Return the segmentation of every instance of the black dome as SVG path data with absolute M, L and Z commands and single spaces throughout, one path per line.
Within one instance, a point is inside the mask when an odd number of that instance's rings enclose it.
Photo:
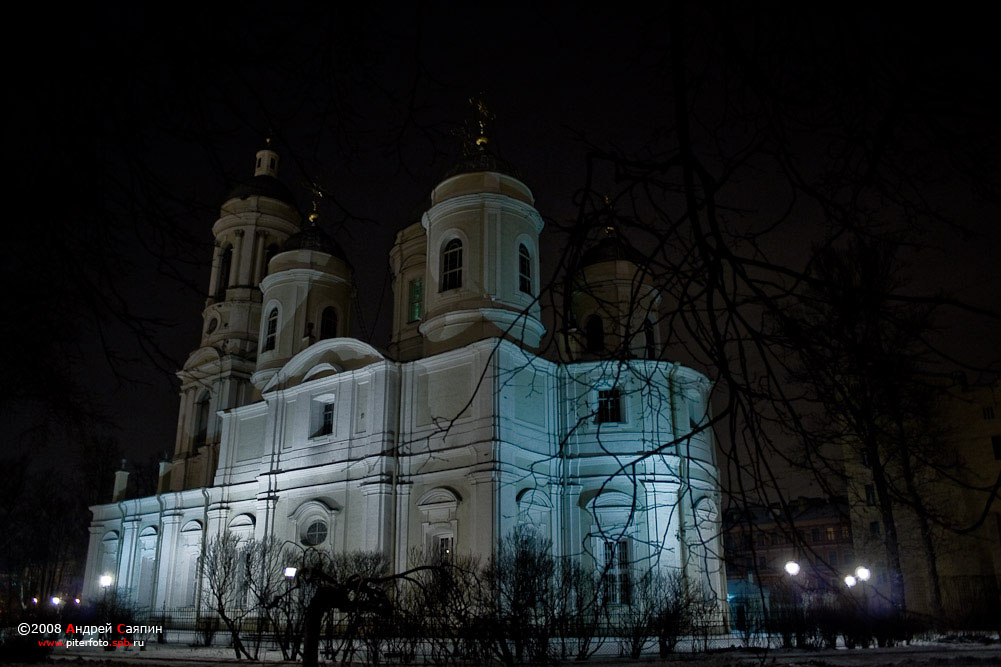
M 284 245 L 283 251 L 304 249 L 322 252 L 341 259 L 347 261 L 346 255 L 340 245 L 318 226 L 310 226 L 294 234 L 287 239 Z
M 647 258 L 617 233 L 613 233 L 606 236 L 585 250 L 579 260 L 578 267 L 581 268 L 608 261 L 629 261 L 639 266 L 646 264 Z
M 514 166 L 488 149 L 481 146 L 474 149 L 464 151 L 454 166 L 446 172 L 442 180 L 464 173 L 487 172 L 497 172 L 520 179 L 520 174 Z
M 228 199 L 245 199 L 251 196 L 264 196 L 296 206 L 292 193 L 286 185 L 278 179 L 272 176 L 262 174 L 255 176 L 250 180 L 237 186 L 230 194 Z

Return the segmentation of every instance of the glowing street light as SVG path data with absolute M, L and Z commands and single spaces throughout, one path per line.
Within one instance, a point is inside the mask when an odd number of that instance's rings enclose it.
M 110 574 L 104 574 L 99 577 L 99 583 L 101 587 L 106 589 L 111 586 L 113 579 Z
M 57 596 L 52 596 L 51 601 L 52 605 L 57 606 L 62 602 L 61 598 Z
M 289 579 L 295 578 L 297 571 L 297 567 L 289 566 L 284 569 L 284 576 Z
M 846 575 L 844 579 L 846 586 L 850 588 L 855 586 L 857 584 L 857 580 L 855 576 L 851 575 Z
M 80 598 L 74 598 L 74 600 L 75 604 L 79 605 L 81 602 Z
M 796 576 L 801 571 L 801 567 L 797 562 L 793 561 L 789 561 L 785 564 L 784 568 L 787 574 L 791 576 Z
M 871 576 L 871 573 L 869 569 L 863 566 L 860 566 L 855 569 L 855 577 L 860 581 L 864 582 L 869 580 Z
M 38 602 L 38 598 L 37 597 L 33 597 L 32 599 L 32 603 L 35 604 L 39 603 Z

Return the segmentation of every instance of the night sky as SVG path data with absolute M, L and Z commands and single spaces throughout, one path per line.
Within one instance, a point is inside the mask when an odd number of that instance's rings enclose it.
M 35 440 L 25 430 L 72 402 L 106 415 L 94 428 L 117 437 L 129 458 L 141 460 L 162 450 L 172 454 L 178 407 L 175 371 L 198 343 L 212 247 L 211 226 L 229 189 L 251 175 L 254 154 L 271 134 L 282 158 L 281 176 L 306 210 L 311 200 L 305 182 L 319 181 L 327 196 L 321 207 L 324 227 L 344 246 L 354 267 L 360 312 L 354 316 L 354 335 L 385 348 L 391 320 L 387 257 L 396 231 L 416 221 L 432 188 L 457 157 L 459 126 L 471 116 L 467 98 L 482 91 L 494 116 L 490 131 L 496 151 L 518 167 L 546 222 L 542 274 L 550 275 L 577 210 L 591 152 L 658 160 L 675 149 L 668 42 L 671 7 L 660 13 L 588 12 L 583 7 L 494 5 L 487 9 L 433 3 L 419 8 L 290 14 L 277 9 L 85 11 L 53 17 L 26 14 L 8 28 L 18 35 L 10 51 L 5 132 L 8 220 L 7 309 L 3 435 L 7 452 L 31 450 L 40 466 L 57 462 L 69 436 L 57 431 Z M 889 116 L 899 121 L 900 160 L 922 178 L 916 191 L 943 215 L 917 218 L 907 257 L 913 293 L 949 292 L 982 308 L 1001 310 L 996 258 L 1001 256 L 998 161 L 997 55 L 984 20 L 837 8 L 822 16 L 732 5 L 686 13 L 685 41 L 694 116 L 706 160 L 720 167 L 752 139 L 763 109 L 791 127 L 787 144 L 807 171 L 817 174 L 844 157 L 826 152 L 824 133 L 832 124 L 863 135 Z M 753 227 L 779 214 L 791 199 L 781 177 L 763 161 L 749 164 L 725 195 L 735 215 Z M 772 260 L 797 265 L 828 228 L 821 211 L 797 200 L 795 217 L 763 245 Z M 938 322 L 942 339 L 980 366 L 998 360 L 999 321 L 962 316 Z M 596 160 L 593 189 L 614 195 L 623 184 L 608 163 Z M 753 118 L 721 110 L 730 107 L 756 110 Z

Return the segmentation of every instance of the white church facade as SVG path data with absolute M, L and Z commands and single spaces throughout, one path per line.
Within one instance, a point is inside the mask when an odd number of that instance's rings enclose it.
M 552 353 L 539 353 L 546 333 L 540 314 L 539 237 L 543 224 L 529 189 L 482 148 L 466 157 L 432 192 L 430 207 L 419 221 L 400 231 L 390 255 L 394 294 L 393 336 L 386 352 L 348 336 L 355 288 L 350 264 L 341 247 L 321 230 L 313 214 L 304 222 L 288 190 L 277 177 L 278 155 L 268 148 L 257 153 L 254 179 L 232 192 L 213 227 L 216 247 L 200 343 L 180 371 L 181 399 L 174 456 L 162 465 L 157 495 L 94 506 L 83 596 L 101 596 L 101 581 L 128 596 L 138 608 L 173 609 L 207 604 L 198 569 L 207 543 L 225 530 L 247 539 L 270 537 L 329 552 L 377 551 L 402 572 L 418 552 L 472 554 L 487 560 L 518 524 L 530 523 L 551 541 L 554 555 L 578 558 L 597 572 L 635 578 L 651 567 L 683 571 L 688 580 L 725 596 L 719 528 L 719 485 L 712 432 L 707 427 L 709 382 L 695 370 L 658 358 L 660 298 L 654 285 L 645 283 L 637 256 L 613 233 L 586 250 L 573 270 L 567 330 Z

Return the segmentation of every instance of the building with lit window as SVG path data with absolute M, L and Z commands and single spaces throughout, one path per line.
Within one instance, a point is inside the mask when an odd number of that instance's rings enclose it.
M 244 539 L 271 537 L 319 550 L 381 552 L 398 571 L 411 565 L 414 554 L 470 553 L 487 560 L 516 525 L 530 524 L 551 543 L 554 555 L 578 557 L 608 582 L 613 604 L 628 605 L 633 579 L 648 569 L 681 570 L 691 582 L 723 597 L 726 585 L 720 561 L 718 476 L 707 404 L 710 385 L 702 374 L 659 357 L 660 297 L 639 268 L 644 259 L 612 230 L 587 248 L 571 271 L 570 318 L 547 353 L 540 304 L 539 237 L 543 224 L 530 189 L 479 142 L 433 190 L 429 207 L 419 220 L 400 230 L 389 256 L 395 294 L 391 341 L 384 351 L 349 336 L 355 286 L 349 256 L 319 225 L 315 213 L 303 222 L 290 192 L 278 178 L 278 155 L 270 148 L 258 152 L 253 179 L 228 196 L 212 229 L 217 243 L 198 346 L 180 372 L 180 410 L 173 458 L 161 466 L 158 495 L 94 506 L 84 592 L 93 597 L 105 575 L 140 608 L 191 608 L 205 598 L 198 566 L 207 543 L 226 530 Z

